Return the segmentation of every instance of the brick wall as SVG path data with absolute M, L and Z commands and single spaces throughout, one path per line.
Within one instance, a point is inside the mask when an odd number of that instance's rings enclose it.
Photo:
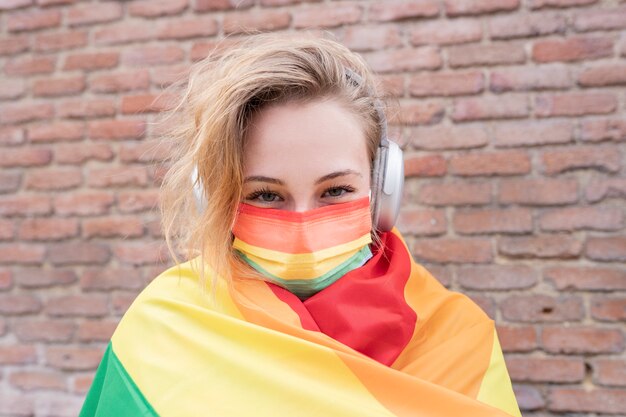
M 405 148 L 407 177 L 405 203 L 399 226 L 407 236 L 413 254 L 449 288 L 469 294 L 497 321 L 501 342 L 524 416 L 626 414 L 626 363 L 624 323 L 626 319 L 626 238 L 624 234 L 626 107 L 626 0 L 446 0 L 382 1 L 198 0 L 85 1 L 70 0 L 2 0 L 0 8 L 0 415 L 76 415 L 115 324 L 140 290 L 168 264 L 155 208 L 166 150 L 151 149 L 149 139 L 159 136 L 153 122 L 166 101 L 155 100 L 159 91 L 207 53 L 224 34 L 237 38 L 244 29 L 288 31 L 327 29 L 365 57 L 401 105 L 390 117 L 393 131 Z

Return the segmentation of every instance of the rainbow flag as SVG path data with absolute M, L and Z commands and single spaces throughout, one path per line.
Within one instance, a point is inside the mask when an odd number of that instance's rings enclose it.
M 493 321 L 465 295 L 447 290 L 425 268 L 413 261 L 400 233 L 396 229 L 382 235 L 385 250 L 376 251 L 366 264 L 348 273 L 328 287 L 303 301 L 288 291 L 268 281 L 236 279 L 230 290 L 222 280 L 217 292 L 218 306 L 213 306 L 198 288 L 197 258 L 164 271 L 143 290 L 122 318 L 111 339 L 84 403 L 80 416 L 161 416 L 165 417 L 222 416 L 397 416 L 450 417 L 521 416 L 512 388 Z

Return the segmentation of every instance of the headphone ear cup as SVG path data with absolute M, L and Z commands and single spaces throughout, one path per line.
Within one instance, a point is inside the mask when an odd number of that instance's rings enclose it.
M 404 168 L 403 155 L 402 151 L 398 145 L 391 141 L 387 141 L 387 146 L 381 146 L 381 159 L 379 163 L 379 181 L 377 185 L 376 219 L 376 228 L 380 231 L 390 231 L 393 227 L 397 219 L 400 209 L 402 199 L 404 180 Z
M 376 153 L 372 175 L 372 182 L 371 186 L 372 196 L 371 200 L 372 222 L 373 227 L 378 230 L 380 229 L 379 221 L 381 210 L 381 200 L 382 188 L 384 180 L 385 161 L 387 148 L 382 146 L 379 146 Z

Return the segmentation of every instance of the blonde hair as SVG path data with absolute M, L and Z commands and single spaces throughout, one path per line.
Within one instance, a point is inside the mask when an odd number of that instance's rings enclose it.
M 200 282 L 202 289 L 206 289 L 205 265 L 210 267 L 212 279 L 211 292 L 214 297 L 219 275 L 231 286 L 233 277 L 244 274 L 255 275 L 250 268 L 245 268 L 232 249 L 232 229 L 238 204 L 241 198 L 243 181 L 243 149 L 250 118 L 266 106 L 295 101 L 303 102 L 324 99 L 335 99 L 361 119 L 372 162 L 380 140 L 381 128 L 375 106 L 375 99 L 385 100 L 377 93 L 380 89 L 371 71 L 363 59 L 335 40 L 310 35 L 291 37 L 267 33 L 249 36 L 221 54 L 218 47 L 205 58 L 192 66 L 188 80 L 182 79 L 167 88 L 165 94 L 176 90 L 177 105 L 163 115 L 163 140 L 171 142 L 170 166 L 162 181 L 160 205 L 162 226 L 168 249 L 174 261 L 180 264 L 176 251 L 180 251 L 187 260 L 200 256 Z M 193 169 L 197 166 L 206 199 L 206 209 L 200 213 L 196 208 L 191 177 Z M 346 75 L 346 68 L 361 76 L 361 84 L 355 85 Z

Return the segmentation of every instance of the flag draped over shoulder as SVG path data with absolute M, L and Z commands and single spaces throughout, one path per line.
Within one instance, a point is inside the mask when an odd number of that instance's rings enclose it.
M 198 258 L 164 271 L 143 290 L 124 315 L 112 337 L 84 403 L 80 417 L 124 416 L 329 416 L 494 417 L 521 416 L 512 388 L 493 321 L 465 295 L 447 290 L 424 267 L 413 261 L 399 232 L 395 229 L 382 235 L 382 246 L 365 265 L 350 272 L 333 284 L 303 301 L 288 291 L 270 282 L 250 279 L 235 279 L 233 290 L 220 281 L 217 296 L 219 306 L 213 306 L 199 288 L 197 269 L 191 266 Z M 232 291 L 247 302 L 237 301 Z

